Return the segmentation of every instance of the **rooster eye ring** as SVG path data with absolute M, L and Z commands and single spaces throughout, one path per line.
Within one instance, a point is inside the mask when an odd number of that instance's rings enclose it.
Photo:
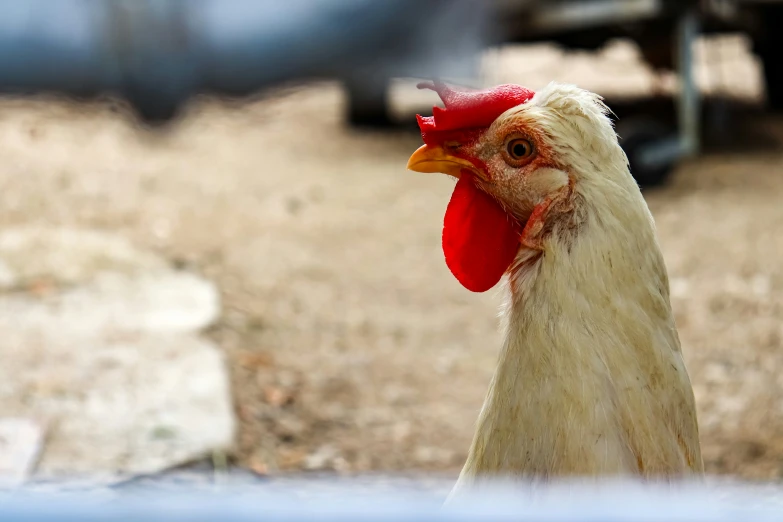
M 505 151 L 507 156 L 506 161 L 513 166 L 521 166 L 529 161 L 532 157 L 534 153 L 534 148 L 532 144 L 529 140 L 521 138 L 515 138 L 507 141 Z

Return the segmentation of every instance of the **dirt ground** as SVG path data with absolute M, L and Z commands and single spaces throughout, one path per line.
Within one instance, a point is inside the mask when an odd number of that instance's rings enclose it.
M 453 182 L 442 176 L 406 172 L 406 158 L 421 142 L 412 126 L 384 132 L 347 129 L 342 122 L 342 92 L 331 83 L 281 90 L 242 106 L 202 100 L 169 132 L 142 132 L 115 109 L 102 105 L 79 106 L 57 101 L 5 100 L 0 105 L 0 224 L 68 224 L 117 231 L 218 282 L 226 310 L 210 333 L 230 358 L 237 413 L 241 424 L 235 459 L 259 472 L 306 469 L 334 469 L 340 471 L 457 471 L 463 461 L 500 343 L 497 327 L 498 290 L 479 295 L 466 292 L 447 271 L 440 247 L 441 223 Z M 704 156 L 680 164 L 668 186 L 645 194 L 656 218 L 671 277 L 673 304 L 698 403 L 707 470 L 769 480 L 783 476 L 783 231 L 783 121 L 757 112 L 737 115 L 720 140 L 712 140 Z M 486 82 L 513 81 L 536 87 L 552 79 L 572 81 L 606 94 L 643 95 L 668 83 L 657 82 L 628 47 L 613 47 L 597 58 L 544 47 L 495 51 L 488 56 Z M 723 47 L 724 77 L 704 69 L 700 77 L 707 92 L 719 93 L 717 76 L 733 98 L 759 99 L 758 67 L 740 42 L 733 40 Z M 424 111 L 436 100 L 403 82 L 395 87 L 396 111 L 410 123 L 413 109 Z

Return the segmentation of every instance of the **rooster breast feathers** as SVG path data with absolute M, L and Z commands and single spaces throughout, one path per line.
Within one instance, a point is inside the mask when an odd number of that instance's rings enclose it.
M 547 422 L 517 418 L 532 431 L 547 424 L 542 433 L 561 441 L 561 456 L 571 455 L 573 462 L 555 458 L 563 472 L 627 472 L 653 476 L 701 473 L 703 468 L 693 392 L 684 362 L 670 303 L 668 276 L 650 211 L 628 169 L 627 161 L 599 96 L 574 86 L 550 84 L 531 100 L 528 112 L 521 107 L 515 112 L 543 130 L 552 149 L 574 182 L 570 210 L 548 224 L 552 228 L 542 241 L 542 253 L 533 263 L 521 262 L 518 284 L 507 313 L 507 334 L 503 357 L 516 357 L 516 390 L 505 390 L 517 397 L 529 388 L 545 406 L 539 410 Z M 546 387 L 526 386 L 523 374 L 535 383 L 544 375 L 551 379 Z M 531 403 L 537 399 L 523 399 L 531 412 L 540 409 Z M 585 444 L 591 434 L 604 443 Z M 543 468 L 552 469 L 552 455 Z M 518 258 L 529 259 L 522 248 Z M 551 395 L 546 392 L 559 388 L 560 393 Z M 514 118 L 513 110 L 501 118 Z M 562 425 L 553 415 L 565 420 Z

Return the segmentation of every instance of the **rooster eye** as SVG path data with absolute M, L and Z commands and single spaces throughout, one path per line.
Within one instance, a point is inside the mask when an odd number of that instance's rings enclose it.
M 519 168 L 528 164 L 535 156 L 536 151 L 532 142 L 518 134 L 514 134 L 507 137 L 505 142 L 505 146 L 502 150 L 502 155 L 506 163 L 512 167 Z
M 522 139 L 513 139 L 508 142 L 507 147 L 507 152 L 511 159 L 516 161 L 523 160 L 532 155 L 533 149 L 532 144 L 528 140 Z

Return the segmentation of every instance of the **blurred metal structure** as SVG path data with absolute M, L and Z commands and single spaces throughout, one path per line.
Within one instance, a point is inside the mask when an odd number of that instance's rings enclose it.
M 672 168 L 680 159 L 698 154 L 699 146 L 701 109 L 699 91 L 694 78 L 693 47 L 699 32 L 701 11 L 697 0 L 554 0 L 529 4 L 524 12 L 511 0 L 502 0 L 502 16 L 493 18 L 494 25 L 502 28 L 499 39 L 523 42 L 551 40 L 569 48 L 595 50 L 613 38 L 630 38 L 638 44 L 644 59 L 655 69 L 674 69 L 679 80 L 675 103 L 677 116 L 675 125 L 669 125 L 655 118 L 634 117 L 621 121 L 618 130 L 634 176 L 641 185 L 656 185 L 664 182 Z
M 783 0 L 706 0 L 711 30 L 720 30 L 726 28 L 738 29 L 750 35 L 754 51 L 762 63 L 767 102 L 767 107 L 776 112 L 783 112 L 783 62 L 780 58 L 781 48 L 783 48 L 783 32 L 780 28 L 783 24 Z
M 242 522 L 246 521 L 335 522 L 413 521 L 452 522 L 482 521 L 619 522 L 659 521 L 664 522 L 773 522 L 781 519 L 781 492 L 779 488 L 772 489 L 719 487 L 693 484 L 659 485 L 617 482 L 602 485 L 568 484 L 511 485 L 493 484 L 442 506 L 443 499 L 418 493 L 392 491 L 357 494 L 357 485 L 343 481 L 339 487 L 315 487 L 311 482 L 293 483 L 287 488 L 243 490 L 225 489 L 214 491 L 183 490 L 176 493 L 153 493 L 124 496 L 73 494 L 57 496 L 19 492 L 5 499 L 0 495 L 0 520 L 7 522 L 80 522 L 114 521 L 118 522 L 209 521 Z
M 192 95 L 203 92 L 239 96 L 284 82 L 317 77 L 358 78 L 371 81 L 367 76 L 450 76 L 463 74 L 470 65 L 461 58 L 481 51 L 482 5 L 470 0 L 438 0 L 426 2 L 415 0 L 285 0 L 33 0 L 0 0 L 0 92 L 11 93 L 56 92 L 85 98 L 110 92 L 127 98 L 146 120 L 167 120 L 175 115 L 178 107 Z
M 764 64 L 769 106 L 783 108 L 783 70 L 778 55 L 783 33 L 777 29 L 783 21 L 783 0 L 228 0 L 0 0 L 0 93 L 31 93 L 50 91 L 85 98 L 109 93 L 126 98 L 146 122 L 170 120 L 190 97 L 200 93 L 242 96 L 282 83 L 319 78 L 340 79 L 348 93 L 346 119 L 353 124 L 387 124 L 388 84 L 392 77 L 465 78 L 475 76 L 482 50 L 489 46 L 513 42 L 553 41 L 570 48 L 595 50 L 612 38 L 628 37 L 638 44 L 646 61 L 656 69 L 676 69 L 679 79 L 677 127 L 652 119 L 623 120 L 622 144 L 631 162 L 631 172 L 641 184 L 661 184 L 679 158 L 699 153 L 701 110 L 693 73 L 692 46 L 702 27 L 705 31 L 743 30 L 749 33 Z
M 695 156 L 700 151 L 700 93 L 695 81 L 694 70 L 693 46 L 698 33 L 699 21 L 695 11 L 689 10 L 683 14 L 678 22 L 675 55 L 679 79 L 679 88 L 677 102 L 678 134 L 651 144 L 639 151 L 637 161 L 639 167 L 653 171 L 674 163 L 681 158 Z

